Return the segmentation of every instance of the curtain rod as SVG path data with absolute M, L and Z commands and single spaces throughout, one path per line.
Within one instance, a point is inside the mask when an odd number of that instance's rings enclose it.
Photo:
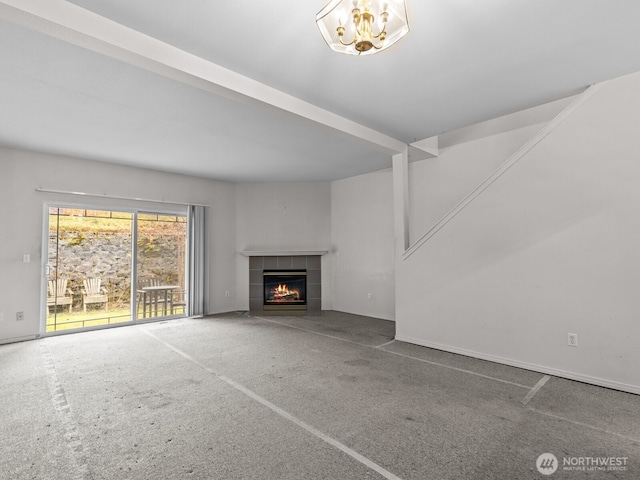
M 135 201 L 147 202 L 188 206 L 190 205 L 206 207 L 210 207 L 210 205 L 197 203 L 189 203 L 172 201 L 151 199 L 135 197 L 116 196 L 104 194 L 96 194 L 74 191 L 68 191 L 49 189 L 39 187 L 35 189 L 38 192 L 47 193 L 62 194 L 80 196 L 94 197 L 111 199 Z

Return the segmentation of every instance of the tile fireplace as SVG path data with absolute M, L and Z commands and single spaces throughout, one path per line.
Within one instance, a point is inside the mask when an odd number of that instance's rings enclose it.
M 249 297 L 250 311 L 255 313 L 274 314 L 291 312 L 293 314 L 305 311 L 310 314 L 321 312 L 321 255 L 249 255 Z

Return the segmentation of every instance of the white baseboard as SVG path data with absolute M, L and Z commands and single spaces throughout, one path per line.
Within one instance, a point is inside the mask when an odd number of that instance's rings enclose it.
M 393 316 L 377 315 L 373 315 L 369 313 L 365 313 L 353 311 L 346 310 L 342 309 L 338 310 L 334 309 L 330 309 L 333 311 L 349 314 L 354 315 L 367 317 L 377 319 L 391 321 L 395 323 L 395 319 Z
M 2 339 L 0 339 L 0 345 L 20 342 L 34 340 L 38 338 L 40 336 L 36 335 L 28 335 L 30 336 L 17 337 Z
M 623 383 L 554 368 L 520 361 L 512 359 L 441 344 L 421 340 L 396 334 L 395 340 L 466 356 L 533 371 L 603 387 L 618 390 L 629 393 L 640 395 L 640 386 Z

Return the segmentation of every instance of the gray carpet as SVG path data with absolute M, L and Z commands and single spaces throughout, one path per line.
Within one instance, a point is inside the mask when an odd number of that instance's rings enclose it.
M 435 479 L 640 478 L 640 397 L 394 341 L 394 323 L 333 312 L 319 317 L 253 317 L 245 313 L 171 321 L 47 338 L 43 340 L 0 346 L 0 376 L 2 380 L 0 468 L 1 479 L 279 479 Z M 539 455 L 549 452 L 561 463 L 551 476 L 541 475 L 536 464 Z M 585 466 L 595 457 L 615 457 L 616 468 Z

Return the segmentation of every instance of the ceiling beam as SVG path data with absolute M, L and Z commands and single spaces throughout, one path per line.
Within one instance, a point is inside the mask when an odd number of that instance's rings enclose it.
M 439 157 L 439 136 L 435 136 L 423 140 L 412 143 L 409 146 L 409 161 L 412 162 L 432 158 Z
M 0 0 L 0 18 L 7 21 L 131 65 L 236 101 L 254 104 L 290 115 L 297 120 L 307 121 L 392 155 L 403 151 L 406 146 L 403 142 L 266 85 L 122 25 L 64 0 Z

